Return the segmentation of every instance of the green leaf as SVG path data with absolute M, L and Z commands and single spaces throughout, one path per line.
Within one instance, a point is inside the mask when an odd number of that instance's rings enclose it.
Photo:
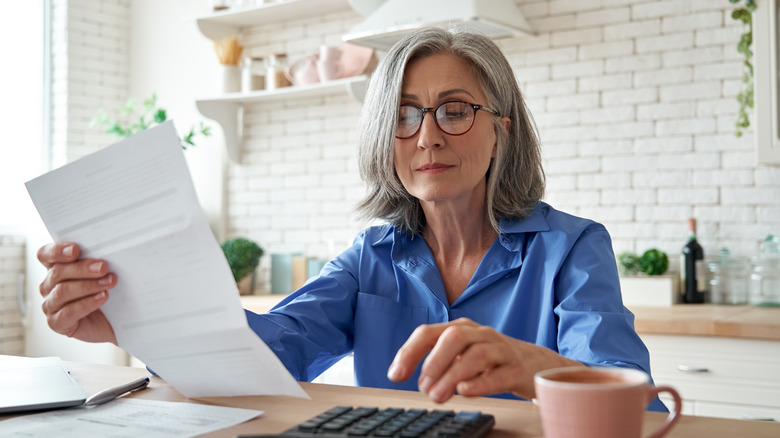
M 153 93 L 151 97 L 143 101 L 145 102 L 143 103 L 145 108 L 154 108 L 157 104 L 157 98 L 156 93 Z
M 134 98 L 129 98 L 125 103 L 125 104 L 121 110 L 121 114 L 124 115 L 129 115 L 135 112 L 136 104 L 136 102 Z
M 156 123 L 160 123 L 164 122 L 167 118 L 166 110 L 165 110 L 161 108 L 155 112 L 154 116 L 154 120 Z
M 195 135 L 194 128 L 191 128 L 189 132 L 183 137 L 183 141 L 186 143 L 194 146 L 194 144 L 192 140 L 193 136 Z
M 109 127 L 106 131 L 107 134 L 112 134 L 116 135 L 120 137 L 127 137 L 128 135 L 126 130 L 124 129 L 119 125 L 115 123 Z
M 144 130 L 148 128 L 149 124 L 146 119 L 143 115 L 139 117 L 138 122 L 135 126 L 137 130 L 136 132 L 139 132 Z

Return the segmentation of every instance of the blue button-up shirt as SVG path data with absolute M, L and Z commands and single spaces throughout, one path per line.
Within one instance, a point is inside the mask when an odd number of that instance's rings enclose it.
M 404 230 L 388 225 L 369 228 L 358 235 L 351 247 L 326 265 L 319 274 L 264 315 L 247 312 L 249 324 L 278 356 L 293 376 L 300 380 L 311 380 L 347 354 L 354 351 L 355 383 L 361 386 L 416 390 L 420 366 L 409 380 L 399 383 L 388 380 L 386 373 L 397 351 L 418 325 L 446 322 L 465 317 L 514 338 L 539 345 L 590 366 L 617 366 L 641 369 L 649 374 L 649 353 L 633 328 L 634 317 L 622 304 L 616 264 L 609 235 L 601 224 L 560 212 L 543 203 L 538 203 L 530 216 L 520 221 L 500 221 L 500 235 L 486 254 L 460 297 L 450 305 L 432 253 L 422 237 L 408 235 Z M 656 398 L 650 409 L 665 410 Z

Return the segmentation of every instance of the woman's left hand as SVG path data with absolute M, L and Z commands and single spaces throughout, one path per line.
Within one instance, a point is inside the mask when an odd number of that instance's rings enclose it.
M 564 357 L 546 348 L 518 340 L 502 334 L 490 327 L 480 325 L 466 318 L 462 318 L 451 322 L 419 326 L 400 349 L 388 371 L 388 378 L 393 381 L 404 381 L 412 375 L 418 363 L 430 352 L 423 364 L 417 387 L 437 403 L 443 403 L 457 393 L 466 396 L 481 396 L 505 392 L 511 392 L 528 400 L 535 396 L 533 377 L 536 372 L 555 367 L 585 365 Z

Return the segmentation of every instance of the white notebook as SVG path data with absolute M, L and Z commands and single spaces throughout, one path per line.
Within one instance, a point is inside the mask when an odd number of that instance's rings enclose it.
M 60 358 L 56 357 L 32 358 L 9 356 L 0 356 L 0 414 L 6 414 L 16 412 L 77 406 L 83 404 L 86 399 L 86 395 L 76 380 L 72 377 Z

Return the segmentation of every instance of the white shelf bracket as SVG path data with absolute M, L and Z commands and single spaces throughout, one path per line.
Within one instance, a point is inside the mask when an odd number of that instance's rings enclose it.
M 224 135 L 225 144 L 228 156 L 230 160 L 236 163 L 240 162 L 241 158 L 243 138 L 243 124 L 241 121 L 242 104 L 228 101 L 197 101 L 196 104 L 199 111 L 204 116 L 212 119 L 221 125 Z
M 235 26 L 220 23 L 203 19 L 197 19 L 197 26 L 202 34 L 213 41 L 219 40 L 225 37 L 234 36 L 238 36 L 239 32 L 239 28 Z

